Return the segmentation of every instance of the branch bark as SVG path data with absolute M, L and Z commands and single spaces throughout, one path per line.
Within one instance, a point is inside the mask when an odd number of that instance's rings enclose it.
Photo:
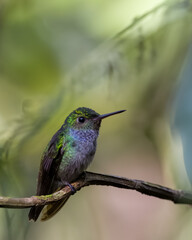
M 73 187 L 78 191 L 82 188 L 87 186 L 94 185 L 102 185 L 135 190 L 143 194 L 163 199 L 169 200 L 177 204 L 192 204 L 192 193 L 181 190 L 175 190 L 163 186 L 140 180 L 130 179 L 116 176 L 100 174 L 96 173 L 88 172 L 84 172 L 74 183 L 72 183 Z M 29 208 L 35 205 L 46 205 L 53 202 L 57 201 L 67 196 L 72 195 L 71 189 L 67 186 L 60 190 L 50 195 L 42 196 L 35 196 L 24 198 L 0 197 L 0 208 Z

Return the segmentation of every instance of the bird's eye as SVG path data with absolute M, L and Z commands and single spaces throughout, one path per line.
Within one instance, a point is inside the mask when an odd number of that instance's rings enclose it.
M 79 123 L 84 123 L 85 122 L 85 118 L 83 117 L 79 117 L 78 120 Z

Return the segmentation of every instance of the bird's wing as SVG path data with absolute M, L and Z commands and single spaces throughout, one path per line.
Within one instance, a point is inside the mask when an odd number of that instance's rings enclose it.
M 61 127 L 52 138 L 44 152 L 41 163 L 39 172 L 37 190 L 37 195 L 46 195 L 51 193 L 56 190 L 57 186 L 54 186 L 54 180 L 56 175 L 63 156 L 65 147 L 64 134 L 62 129 Z M 30 209 L 29 216 L 29 220 L 32 219 L 36 221 L 44 206 L 34 206 Z
M 65 144 L 64 141 L 64 135 L 60 128 L 52 138 L 50 142 L 44 152 L 41 163 L 40 168 L 38 179 L 37 191 L 37 195 L 43 195 L 51 193 L 51 191 L 55 191 L 51 188 L 53 187 L 54 177 L 56 176 L 62 157 L 64 153 Z

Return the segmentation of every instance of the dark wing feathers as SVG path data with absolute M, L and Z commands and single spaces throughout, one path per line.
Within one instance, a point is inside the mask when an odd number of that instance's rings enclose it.
M 53 185 L 55 174 L 56 176 L 61 161 L 64 153 L 64 135 L 61 127 L 52 138 L 50 142 L 45 150 L 44 155 L 43 155 L 40 167 L 38 179 L 37 191 L 36 195 L 44 195 L 49 194 L 56 190 L 57 186 Z M 33 219 L 35 222 L 43 208 L 43 206 L 35 206 L 33 207 L 32 207 L 29 213 L 29 219 Z
M 40 168 L 38 180 L 37 195 L 49 194 L 52 190 L 52 185 L 54 178 L 57 173 L 63 154 L 64 142 L 64 137 L 63 133 L 60 129 L 52 138 L 45 151 L 42 160 Z

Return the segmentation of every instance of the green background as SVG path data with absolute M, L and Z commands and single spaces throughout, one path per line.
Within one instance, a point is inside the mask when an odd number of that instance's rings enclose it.
M 175 101 L 182 84 L 181 72 L 185 65 L 191 41 L 192 1 L 160 1 L 144 0 L 128 1 L 124 0 L 116 1 L 105 0 L 101 1 L 76 0 L 70 1 L 5 0 L 0 2 L 0 192 L 1 196 L 20 197 L 35 195 L 38 171 L 42 152 L 52 136 L 59 128 L 68 114 L 76 108 L 82 106 L 89 107 L 102 114 L 127 108 L 127 112 L 103 121 L 98 142 L 97 154 L 88 170 L 144 180 L 175 188 L 189 190 L 190 186 L 184 165 L 181 139 L 176 127 L 172 125 L 179 100 Z M 91 186 L 82 190 L 69 199 L 65 207 L 52 219 L 46 223 L 28 221 L 28 210 L 0 209 L 0 239 L 8 240 L 17 239 L 64 239 L 68 240 L 79 239 L 95 240 L 132 239 L 152 240 L 161 239 L 168 240 L 191 239 L 191 213 L 189 206 L 178 206 L 166 201 L 142 195 L 136 192 L 108 187 Z M 185 116 L 176 111 L 182 121 L 186 120 Z

